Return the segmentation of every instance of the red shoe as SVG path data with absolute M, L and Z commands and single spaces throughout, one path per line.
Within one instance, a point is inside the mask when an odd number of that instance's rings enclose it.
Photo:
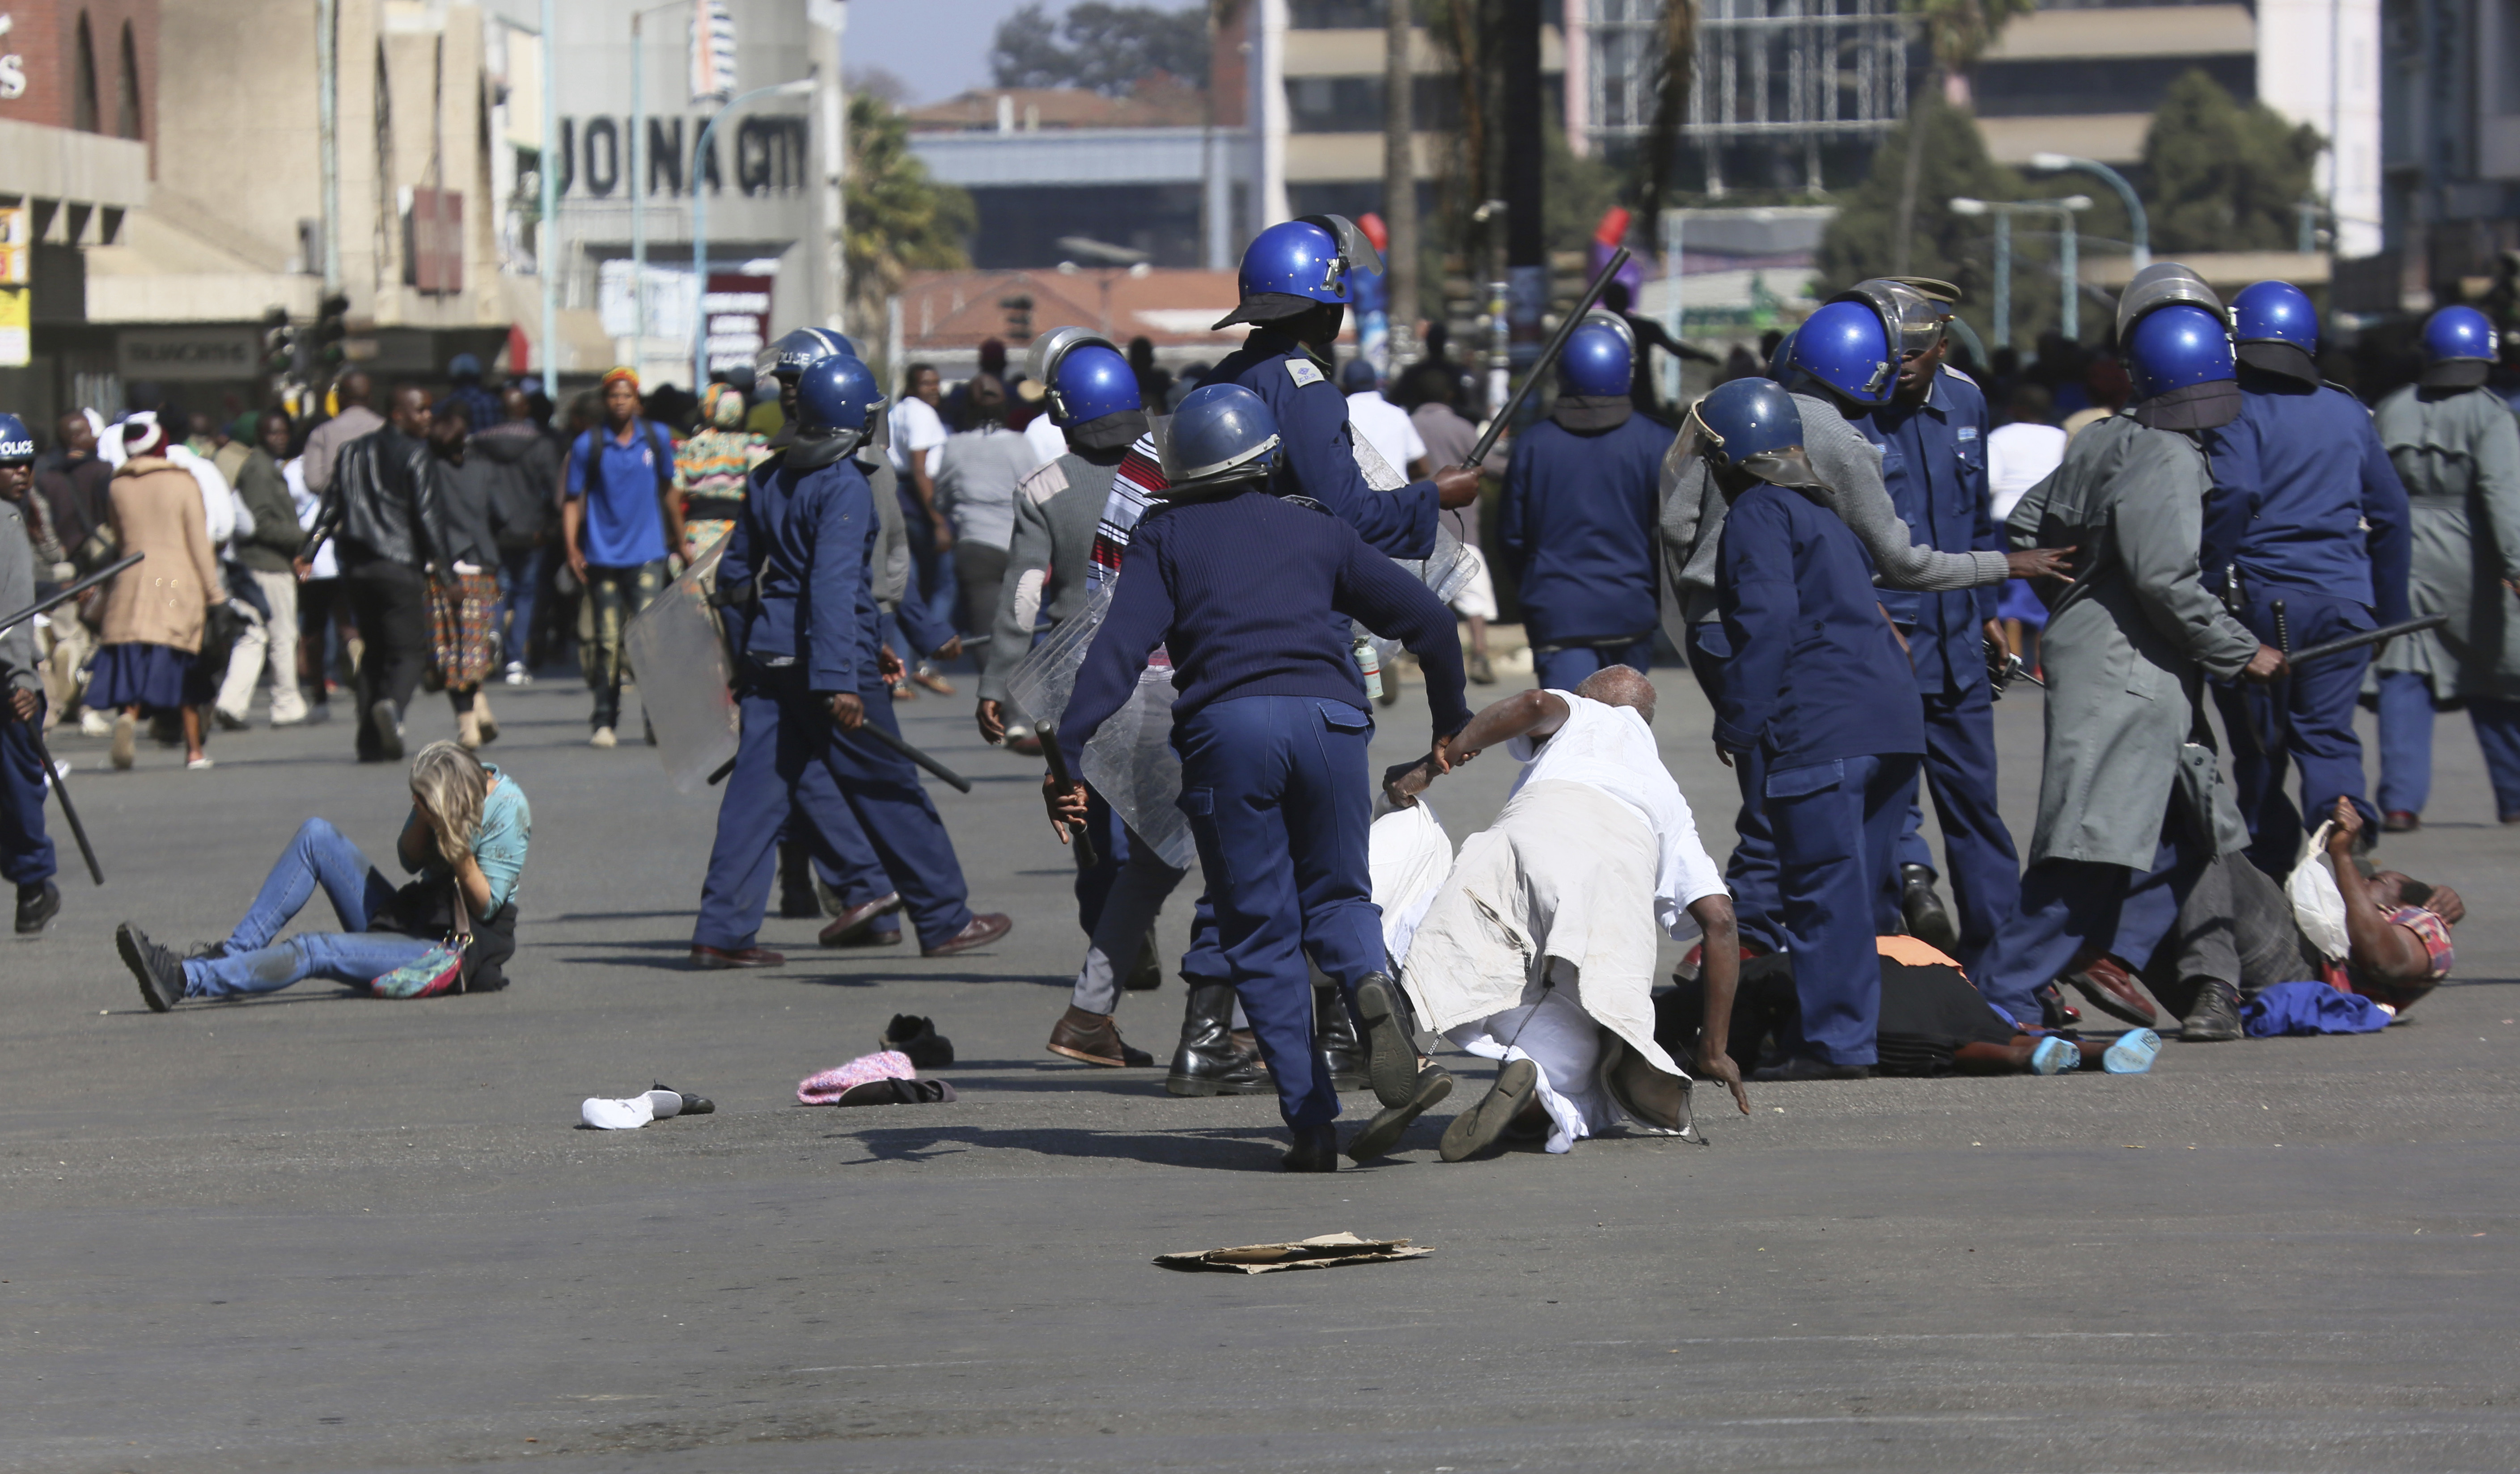
M 2080 984 L 2092 1000 L 2105 1011 L 2140 1027 L 2155 1027 L 2160 1017 L 2148 997 L 2117 959 L 2103 955 L 2089 960 L 2066 974 L 2067 980 Z
M 696 945 L 691 949 L 690 965 L 697 970 L 757 969 L 783 966 L 787 960 L 783 954 L 756 946 L 735 951 Z
M 976 914 L 967 925 L 953 937 L 934 947 L 922 947 L 922 958 L 944 958 L 984 947 L 1007 934 L 1012 928 L 1012 918 L 1003 914 Z

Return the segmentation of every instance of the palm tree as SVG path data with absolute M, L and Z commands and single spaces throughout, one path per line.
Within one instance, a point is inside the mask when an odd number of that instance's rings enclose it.
M 845 243 L 851 331 L 881 337 L 889 299 L 898 292 L 908 271 L 919 269 L 959 270 L 969 265 L 966 243 L 976 222 L 971 201 L 966 191 L 930 180 L 925 165 L 909 150 L 907 122 L 888 103 L 864 91 L 849 97 Z
M 1671 188 L 1671 174 L 1694 79 L 1694 52 L 1698 14 L 1696 0 L 1665 0 L 1660 24 L 1660 62 L 1657 69 L 1655 113 L 1647 156 L 1646 213 L 1648 241 L 1658 247 L 1661 214 Z

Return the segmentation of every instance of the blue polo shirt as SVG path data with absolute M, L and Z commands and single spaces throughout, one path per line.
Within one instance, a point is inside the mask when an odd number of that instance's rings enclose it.
M 574 444 L 568 461 L 567 496 L 585 501 L 582 542 L 588 564 L 601 567 L 633 567 L 667 558 L 662 512 L 658 494 L 658 466 L 671 472 L 672 441 L 662 428 L 641 419 L 633 421 L 631 442 L 624 446 L 607 426 L 584 431 Z

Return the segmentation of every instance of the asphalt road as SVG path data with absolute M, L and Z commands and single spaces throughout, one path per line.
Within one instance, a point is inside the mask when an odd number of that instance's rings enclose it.
M 2505 1469 L 2520 1465 L 2520 1153 L 2513 1149 L 2520 881 L 2462 719 L 2445 718 L 2433 824 L 2384 856 L 2469 898 L 2453 982 L 2381 1037 L 2168 1047 L 2153 1075 L 1756 1086 L 1751 1117 L 1705 1111 L 1710 1148 L 1621 1137 L 1446 1167 L 1429 1118 L 1393 1162 L 1325 1178 L 1282 1176 L 1274 1100 L 1169 1098 L 1156 1071 L 1092 1071 L 1042 1050 L 1080 950 L 1060 851 L 1029 797 L 1039 767 L 978 743 L 964 696 L 905 707 L 912 736 L 979 781 L 968 798 L 936 788 L 979 905 L 1018 917 L 995 951 L 949 960 L 815 950 L 810 922 L 767 923 L 794 960 L 783 972 L 696 975 L 682 965 L 715 806 L 665 790 L 650 751 L 585 749 L 583 691 L 554 679 L 496 698 L 507 733 L 491 753 L 527 790 L 536 819 L 516 986 L 504 994 L 396 1005 L 311 983 L 264 1001 L 146 1013 L 110 939 L 125 916 L 173 941 L 222 936 L 297 823 L 319 812 L 382 855 L 405 806 L 398 772 L 352 766 L 346 726 L 216 737 L 206 775 L 148 747 L 135 774 L 103 772 L 100 741 L 60 740 L 112 883 L 75 882 L 50 934 L 0 950 L 9 1109 L 0 1127 L 0 1468 L 35 1471 L 389 1470 L 518 1460 L 637 1470 Z M 957 1104 L 835 1112 L 794 1106 L 797 1080 L 868 1050 L 893 1012 L 931 1014 L 959 1050 Z M 1155 1270 L 1153 1254 L 1343 1230 L 1432 1245 L 1421 1262 L 1247 1277 Z M 1732 794 L 1692 685 L 1665 670 L 1657 731 L 1720 850 Z M 612 1135 L 576 1129 L 577 1101 L 657 1081 L 714 1096 L 719 1112 Z M 2000 706 L 2007 811 L 2026 839 L 2041 713 L 2034 693 Z M 1435 790 L 1456 837 L 1492 817 L 1511 774 L 1500 754 Z M 1176 981 L 1123 1005 L 1131 1039 L 1168 1054 L 1182 995 Z M 1414 698 L 1384 714 L 1377 758 L 1420 749 L 1424 710 Z M 414 738 L 446 732 L 444 708 L 423 704 Z M 1186 897 L 1164 918 L 1168 948 L 1186 931 Z M 1487 1067 L 1457 1059 L 1468 1103 Z

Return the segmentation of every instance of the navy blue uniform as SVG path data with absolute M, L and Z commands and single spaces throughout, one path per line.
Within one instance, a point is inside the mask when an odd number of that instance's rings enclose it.
M 720 566 L 721 587 L 735 589 L 752 580 L 758 598 L 727 609 L 730 639 L 740 656 L 741 747 L 726 788 L 694 939 L 695 945 L 737 951 L 753 945 L 775 875 L 777 835 L 790 812 L 825 834 L 862 833 L 899 892 L 923 946 L 951 940 L 970 921 L 962 872 L 939 818 L 911 762 L 873 740 L 841 735 L 828 712 L 832 693 L 857 692 L 869 722 L 898 732 L 888 693 L 878 671 L 878 612 L 867 572 L 878 530 L 871 490 L 861 469 L 847 459 L 814 470 L 795 470 L 783 459 L 757 469 Z
M 2265 644 L 2277 643 L 2272 604 L 2282 600 L 2293 648 L 2409 618 L 2407 584 L 2411 542 L 2408 495 L 2364 409 L 2351 394 L 2243 369 L 2241 413 L 2233 423 L 2203 435 L 2215 484 L 2206 506 L 2200 567 L 2209 591 L 2225 596 L 2235 569 L 2242 600 L 2237 615 Z M 2234 733 L 2235 794 L 2254 839 L 2250 858 L 2272 874 L 2288 873 L 2301 844 L 2305 814 L 2314 825 L 2342 796 L 2350 797 L 2375 832 L 2379 817 L 2366 799 L 2362 750 L 2352 720 L 2371 653 L 2366 649 L 2318 663 L 2274 686 L 2220 687 L 2215 695 L 2228 727 L 2255 732 L 2259 740 Z M 2283 792 L 2286 752 L 2300 770 L 2300 807 Z
M 1347 400 L 1330 380 L 1326 367 L 1302 342 L 1276 329 L 1258 328 L 1248 335 L 1244 344 L 1218 364 L 1204 383 L 1236 382 L 1259 395 L 1275 416 L 1282 438 L 1282 463 L 1272 487 L 1280 496 L 1300 495 L 1315 500 L 1352 527 L 1370 545 L 1395 558 L 1426 558 L 1436 546 L 1438 500 L 1432 479 L 1413 482 L 1396 493 L 1370 488 L 1356 465 Z
M 1936 593 L 1881 589 L 1877 598 L 1907 637 L 1926 729 L 1924 775 L 1937 806 L 1959 924 L 1962 966 L 1972 966 L 2019 898 L 2019 856 L 1998 806 L 1991 692 L 1985 663 L 1983 625 L 1995 616 L 2001 585 Z M 1917 539 L 1943 552 L 2002 551 L 1990 516 L 1986 477 L 1986 402 L 1974 383 L 1957 373 L 1942 372 L 1922 406 L 1888 405 L 1852 424 L 1884 452 L 1883 480 L 1898 514 Z M 1933 868 L 1931 854 L 1918 830 L 1922 815 L 1912 798 L 1898 860 Z
M 1173 744 L 1183 763 L 1181 805 L 1195 836 L 1213 915 L 1216 974 L 1233 982 L 1279 1091 L 1282 1117 L 1293 1127 L 1325 1125 L 1339 1113 L 1333 1083 L 1314 1062 L 1314 1002 L 1304 955 L 1346 991 L 1388 967 L 1367 865 L 1372 788 L 1366 758 L 1373 725 L 1362 680 L 1331 617 L 1334 611 L 1403 643 L 1422 660 L 1436 735 L 1455 733 L 1468 721 L 1454 615 L 1430 593 L 1335 518 L 1255 489 L 1213 500 L 1158 506 L 1136 528 L 1109 613 L 1087 653 L 1057 736 L 1078 772 L 1087 739 L 1129 697 L 1153 647 L 1164 644 L 1176 669 Z
M 1915 681 L 1874 598 L 1870 562 L 1854 534 L 1837 515 L 1791 490 L 1759 482 L 1732 501 L 1721 534 L 1716 588 L 1730 653 L 1723 672 L 1715 738 L 1720 747 L 1765 760 L 1764 797 L 1778 850 L 1783 932 L 1794 962 L 1802 1037 L 1791 1052 L 1845 1066 L 1874 1064 L 1880 982 L 1874 936 L 1895 919 L 1895 906 L 1884 912 L 1884 876 L 1895 871 L 1895 847 L 1925 737 Z
M 1650 668 L 1660 579 L 1655 541 L 1662 462 L 1674 433 L 1642 416 L 1631 415 L 1615 428 L 1587 432 L 1570 430 L 1552 419 L 1518 436 L 1509 463 L 1499 513 L 1500 554 L 1517 581 L 1526 629 L 1537 659 L 1536 676 L 1541 688 L 1569 690 L 1605 665 Z

